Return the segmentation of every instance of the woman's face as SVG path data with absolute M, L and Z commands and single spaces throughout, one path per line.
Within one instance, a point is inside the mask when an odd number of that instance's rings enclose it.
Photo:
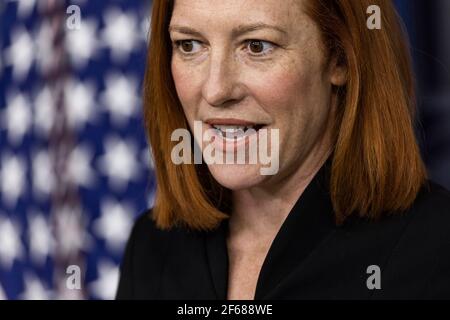
M 324 133 L 332 126 L 333 112 L 332 85 L 343 85 L 345 72 L 327 60 L 318 28 L 303 11 L 302 6 L 306 0 L 176 0 L 169 30 L 173 44 L 172 71 L 177 93 L 192 131 L 195 121 L 202 121 L 203 133 L 216 127 L 216 152 L 227 154 L 236 152 L 231 146 L 242 146 L 248 137 L 243 138 L 239 126 L 259 129 L 253 137 L 256 137 L 260 148 L 262 129 L 267 130 L 270 144 L 268 148 L 270 157 L 275 161 L 275 153 L 279 150 L 279 168 L 275 175 L 263 175 L 260 168 L 269 166 L 247 160 L 247 164 L 208 164 L 210 172 L 220 184 L 232 190 L 237 190 L 276 183 L 299 170 L 304 162 L 330 150 L 330 142 Z M 205 148 L 210 142 L 201 141 L 202 136 L 195 136 L 196 140 Z M 271 135 L 278 129 L 279 139 Z M 222 136 L 227 130 L 229 135 L 225 141 Z

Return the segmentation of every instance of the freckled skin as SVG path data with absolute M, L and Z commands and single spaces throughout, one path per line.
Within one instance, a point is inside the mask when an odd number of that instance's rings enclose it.
M 248 249 L 230 251 L 230 297 L 252 298 L 258 274 L 253 269 L 256 264 L 258 270 L 276 233 L 293 204 L 329 154 L 332 146 L 330 129 L 333 123 L 335 102 L 332 93 L 332 85 L 344 85 L 345 69 L 327 60 L 319 29 L 303 11 L 303 3 L 307 0 L 176 0 L 170 25 L 187 26 L 201 33 L 201 37 L 170 31 L 172 41 L 195 40 L 194 54 L 187 58 L 179 48 L 174 47 L 171 67 L 177 92 L 188 122 L 192 129 L 195 121 L 207 118 L 233 118 L 261 120 L 270 124 L 269 128 L 279 128 L 279 173 L 272 176 L 260 175 L 260 164 L 232 165 L 209 165 L 209 170 L 219 183 L 233 191 L 233 214 L 230 220 L 231 234 L 228 247 Z M 232 36 L 233 27 L 259 22 L 279 26 L 285 33 L 269 29 L 261 29 L 236 37 Z M 261 57 L 253 56 L 245 40 L 269 41 L 267 54 Z

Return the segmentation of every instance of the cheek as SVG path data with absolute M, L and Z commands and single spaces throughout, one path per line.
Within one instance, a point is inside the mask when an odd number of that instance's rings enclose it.
M 285 119 L 297 119 L 303 110 L 310 104 L 314 80 L 314 76 L 310 70 L 302 69 L 297 67 L 290 70 L 284 68 L 260 75 L 254 77 L 253 84 L 253 94 L 260 104 L 278 121 Z M 297 70 L 296 72 L 290 71 Z
M 177 95 L 181 103 L 187 118 L 190 120 L 195 117 L 196 107 L 195 101 L 196 93 L 196 84 L 195 77 L 192 72 L 181 66 L 175 62 L 172 62 L 171 69 Z
M 172 62 L 171 70 L 178 97 L 183 101 L 184 100 L 188 100 L 189 98 L 189 92 L 191 92 L 191 90 L 189 90 L 190 83 L 188 73 L 181 67 L 176 63 Z
M 259 99 L 258 103 L 265 108 L 274 120 L 274 127 L 279 129 L 280 139 L 280 160 L 283 163 L 289 159 L 298 158 L 310 145 L 315 139 L 323 121 L 323 117 L 328 109 L 326 85 L 318 64 L 313 63 L 309 64 L 298 64 L 289 68 L 281 68 L 275 72 L 268 72 L 263 76 L 255 77 L 254 88 L 253 95 Z

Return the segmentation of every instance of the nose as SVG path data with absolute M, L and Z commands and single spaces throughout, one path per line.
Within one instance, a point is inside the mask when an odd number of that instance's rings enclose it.
M 216 52 L 211 54 L 210 59 L 208 72 L 203 84 L 202 93 L 205 100 L 210 105 L 216 107 L 220 107 L 232 101 L 238 100 L 242 98 L 242 91 L 239 85 L 238 76 L 239 71 L 238 66 L 233 57 L 224 52 Z

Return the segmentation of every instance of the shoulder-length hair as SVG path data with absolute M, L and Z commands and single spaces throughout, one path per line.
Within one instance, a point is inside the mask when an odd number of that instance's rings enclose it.
M 341 225 L 348 216 L 355 214 L 373 219 L 389 214 L 402 212 L 411 206 L 426 178 L 426 172 L 414 133 L 415 93 L 411 62 L 406 36 L 391 0 L 307 0 L 305 9 L 307 14 L 319 27 L 328 54 L 347 66 L 347 83 L 336 91 L 338 98 L 338 108 L 335 129 L 335 139 L 330 180 L 330 194 L 334 209 L 336 223 Z M 175 165 L 171 160 L 171 151 L 174 145 L 170 138 L 173 131 L 179 128 L 189 129 L 181 104 L 177 96 L 171 70 L 172 47 L 168 29 L 173 9 L 173 0 L 154 0 L 144 84 L 144 111 L 145 123 L 153 154 L 157 183 L 155 206 L 151 212 L 159 228 L 169 228 L 180 224 L 196 230 L 206 230 L 214 228 L 224 219 L 229 216 L 231 208 L 230 191 L 221 186 L 214 180 L 205 164 L 199 165 L 189 164 Z M 367 7 L 377 4 L 381 10 L 381 29 L 369 30 L 366 25 Z

